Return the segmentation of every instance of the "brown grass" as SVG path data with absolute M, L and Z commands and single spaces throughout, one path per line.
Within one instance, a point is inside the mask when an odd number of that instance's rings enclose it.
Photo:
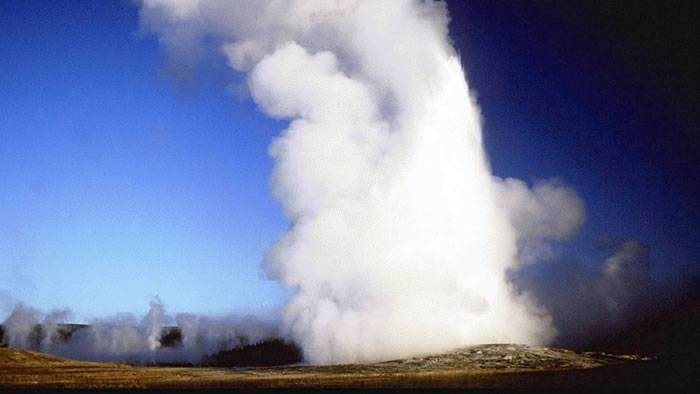
M 522 371 L 460 368 L 445 370 L 379 372 L 351 366 L 276 368 L 254 368 L 242 370 L 202 367 L 138 367 L 115 364 L 82 362 L 64 359 L 35 352 L 7 348 L 0 350 L 0 388 L 85 388 L 89 389 L 140 388 L 170 388 L 175 389 L 222 388 L 343 387 L 359 388 L 404 387 L 483 388 L 503 388 L 652 387 L 656 384 L 682 388 L 694 382 L 686 381 L 693 376 L 677 376 L 660 380 L 659 375 L 668 374 L 678 368 L 662 368 L 655 362 L 634 362 L 587 369 Z

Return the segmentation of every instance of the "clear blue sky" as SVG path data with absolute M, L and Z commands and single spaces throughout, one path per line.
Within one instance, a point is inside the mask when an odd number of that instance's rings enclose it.
M 287 293 L 275 283 L 265 279 L 259 267 L 265 250 L 288 227 L 280 208 L 269 193 L 268 178 L 273 164 L 266 152 L 271 139 L 286 124 L 266 119 L 251 102 L 236 95 L 237 80 L 221 59 L 212 58 L 200 68 L 196 80 L 186 84 L 175 81 L 163 70 L 164 55 L 155 37 L 139 33 L 138 8 L 130 2 L 64 1 L 0 1 L 0 296 L 46 309 L 70 306 L 79 320 L 119 312 L 143 312 L 153 296 L 159 295 L 170 311 L 213 313 L 271 310 L 283 304 Z M 655 273 L 660 277 L 698 272 L 700 258 L 695 147 L 680 130 L 690 122 L 666 96 L 662 80 L 651 81 L 628 58 L 611 56 L 616 48 L 597 44 L 593 26 L 567 24 L 563 15 L 489 2 L 450 3 L 453 14 L 452 34 L 484 113 L 487 148 L 497 175 L 518 177 L 528 181 L 558 176 L 578 191 L 588 206 L 587 222 L 577 240 L 562 247 L 562 253 L 574 254 L 584 266 L 594 267 L 607 252 L 598 241 L 604 236 L 637 239 L 651 246 Z

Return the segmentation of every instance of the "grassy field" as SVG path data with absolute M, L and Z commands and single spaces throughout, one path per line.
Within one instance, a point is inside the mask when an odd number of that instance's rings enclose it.
M 192 389 L 213 388 L 349 387 L 354 388 L 410 387 L 469 388 L 618 388 L 688 388 L 698 383 L 697 375 L 687 368 L 658 361 L 629 361 L 600 366 L 568 368 L 547 366 L 540 368 L 476 368 L 452 366 L 443 368 L 401 366 L 395 363 L 390 367 L 380 364 L 313 367 L 290 367 L 234 369 L 203 367 L 144 367 L 115 364 L 82 362 L 64 359 L 30 351 L 6 348 L 0 350 L 0 388 L 79 388 L 83 389 L 148 388 Z

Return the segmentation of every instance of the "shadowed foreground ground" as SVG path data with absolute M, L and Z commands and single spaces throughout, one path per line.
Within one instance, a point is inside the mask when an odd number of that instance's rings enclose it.
M 350 387 L 394 387 L 495 388 L 642 388 L 687 389 L 699 383 L 693 364 L 677 360 L 651 360 L 633 356 L 614 356 L 601 353 L 577 353 L 565 350 L 512 345 L 482 345 L 440 355 L 363 365 L 311 366 L 292 366 L 268 368 L 154 367 L 141 367 L 116 364 L 73 361 L 35 352 L 9 348 L 0 349 L 0 388 L 187 388 Z

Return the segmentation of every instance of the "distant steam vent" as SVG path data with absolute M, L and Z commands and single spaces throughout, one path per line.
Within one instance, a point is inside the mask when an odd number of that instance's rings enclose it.
M 253 343 L 244 337 L 239 337 L 237 346 L 227 349 L 203 355 L 200 360 L 189 362 L 183 362 L 175 360 L 156 360 L 155 363 L 162 364 L 185 364 L 189 365 L 198 364 L 213 366 L 241 367 L 286 365 L 299 363 L 303 360 L 301 350 L 295 345 L 284 341 L 278 338 L 271 338 Z M 36 324 L 27 334 L 26 343 L 28 349 L 39 351 L 43 350 L 47 345 L 57 348 L 70 345 L 72 337 L 78 332 L 91 329 L 89 325 L 77 324 L 57 324 L 46 327 L 41 324 Z M 183 335 L 180 327 L 174 326 L 162 327 L 158 341 L 159 345 L 156 350 L 161 349 L 165 351 L 183 349 Z M 5 327 L 0 324 L 0 347 L 9 347 L 9 342 Z M 132 363 L 143 364 L 138 361 Z
M 40 324 L 35 324 L 28 333 L 25 339 L 28 349 L 40 351 L 43 343 L 49 343 L 53 345 L 67 344 L 76 332 L 90 326 L 83 324 L 54 324 L 47 326 Z M 160 347 L 167 348 L 176 348 L 182 346 L 182 337 L 181 330 L 177 327 L 162 327 L 161 334 L 159 339 Z M 0 347 L 9 347 L 9 339 L 6 335 L 6 330 L 4 326 L 0 324 Z

